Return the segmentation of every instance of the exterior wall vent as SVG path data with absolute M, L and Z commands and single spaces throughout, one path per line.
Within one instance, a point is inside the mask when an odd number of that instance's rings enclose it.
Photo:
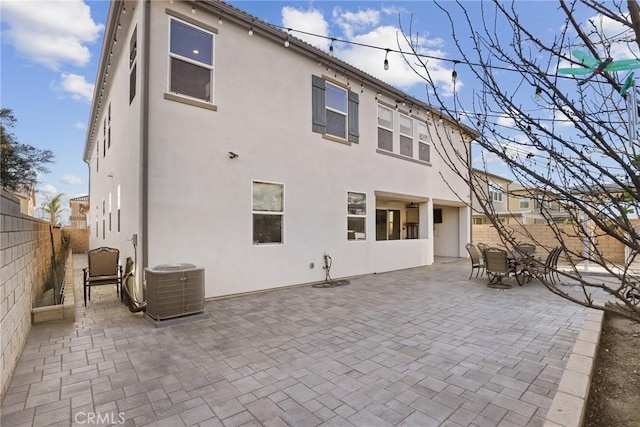
M 145 269 L 146 279 L 146 297 L 147 301 L 146 316 L 156 322 L 204 313 L 204 269 L 191 264 L 181 263 L 183 264 L 165 264 Z

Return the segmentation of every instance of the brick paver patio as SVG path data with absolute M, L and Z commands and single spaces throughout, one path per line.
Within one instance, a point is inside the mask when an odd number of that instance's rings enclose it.
M 538 281 L 508 290 L 488 289 L 486 278 L 468 280 L 469 261 L 460 261 L 352 279 L 350 285 L 323 289 L 304 286 L 207 302 L 208 319 L 157 329 L 139 314 L 132 314 L 116 299 L 114 287 L 104 286 L 95 289 L 87 309 L 77 297 L 76 322 L 34 325 L 2 406 L 1 426 L 90 425 L 107 424 L 174 426 L 425 426 L 541 426 L 558 386 L 567 359 L 586 314 L 584 309 L 549 293 Z M 80 270 L 86 263 L 86 256 L 75 255 L 76 288 L 81 288 Z

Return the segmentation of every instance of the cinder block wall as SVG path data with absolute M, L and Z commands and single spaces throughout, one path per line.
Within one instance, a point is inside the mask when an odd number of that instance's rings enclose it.
M 89 248 L 89 228 L 83 228 L 81 229 L 77 228 L 63 228 L 62 230 L 63 236 L 69 238 L 69 242 L 72 253 L 84 253 L 88 252 Z
M 539 256 L 546 257 L 547 253 L 546 248 L 552 248 L 558 246 L 559 242 L 552 229 L 544 225 L 528 225 L 510 224 L 505 226 L 511 231 L 516 239 L 523 243 L 532 243 L 540 247 L 540 251 Z M 624 245 L 615 239 L 609 236 L 601 236 L 596 239 L 598 249 L 604 254 L 605 258 L 615 263 L 625 263 L 625 250 Z M 480 225 L 473 225 L 472 232 L 472 239 L 474 244 L 481 242 L 491 246 L 503 246 L 495 227 L 489 224 L 484 224 Z M 575 229 L 576 225 L 568 224 L 561 225 L 563 243 L 566 247 L 577 252 L 582 252 L 584 243 L 577 230 Z M 528 236 L 535 236 L 535 242 Z M 640 224 L 640 219 L 634 221 Z
M 34 299 L 44 290 L 47 270 L 51 267 L 51 257 L 52 253 L 50 223 L 21 214 L 19 200 L 2 189 L 0 195 L 0 347 L 1 351 L 0 362 L 0 383 L 2 387 L 0 397 L 4 397 L 10 380 L 31 328 L 31 310 Z M 56 251 L 61 251 L 62 234 L 58 227 L 52 229 Z

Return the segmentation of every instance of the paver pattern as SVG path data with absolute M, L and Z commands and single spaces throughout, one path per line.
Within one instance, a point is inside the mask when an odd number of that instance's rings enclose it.
M 350 285 L 331 288 L 295 287 L 207 302 L 208 319 L 157 329 L 139 314 L 132 314 L 119 301 L 112 286 L 96 287 L 86 310 L 79 297 L 75 323 L 52 323 L 34 326 L 2 404 L 1 426 L 45 425 L 214 426 L 541 426 L 558 386 L 566 361 L 586 315 L 584 309 L 549 293 L 538 281 L 508 290 L 488 289 L 486 278 L 468 280 L 469 261 L 460 261 L 352 279 Z M 86 263 L 86 256 L 75 255 L 76 287 L 81 287 L 81 269 Z

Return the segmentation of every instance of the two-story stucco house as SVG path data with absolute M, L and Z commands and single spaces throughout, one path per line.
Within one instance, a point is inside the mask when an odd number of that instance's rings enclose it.
M 440 161 L 435 148 L 442 142 L 435 136 L 445 134 L 466 153 L 473 135 L 452 121 L 442 120 L 429 106 L 318 49 L 221 1 L 119 1 L 111 3 L 95 89 L 84 155 L 90 171 L 90 247 L 109 246 L 120 249 L 122 258 L 136 258 L 139 274 L 144 268 L 169 263 L 191 263 L 205 268 L 207 298 L 325 280 L 324 254 L 332 256 L 331 277 L 336 278 L 428 265 L 438 256 L 466 257 L 465 244 L 469 241 L 471 224 L 470 200 L 459 200 L 470 192 L 464 181 Z
M 477 169 L 472 169 L 475 179 L 477 195 L 472 196 L 473 223 L 478 225 L 492 223 L 482 208 L 481 198 L 492 210 L 495 217 L 503 223 L 530 224 L 546 224 L 550 221 L 562 222 L 570 218 L 569 213 L 560 202 L 558 196 L 537 188 L 525 187 L 521 184 L 501 176 Z

